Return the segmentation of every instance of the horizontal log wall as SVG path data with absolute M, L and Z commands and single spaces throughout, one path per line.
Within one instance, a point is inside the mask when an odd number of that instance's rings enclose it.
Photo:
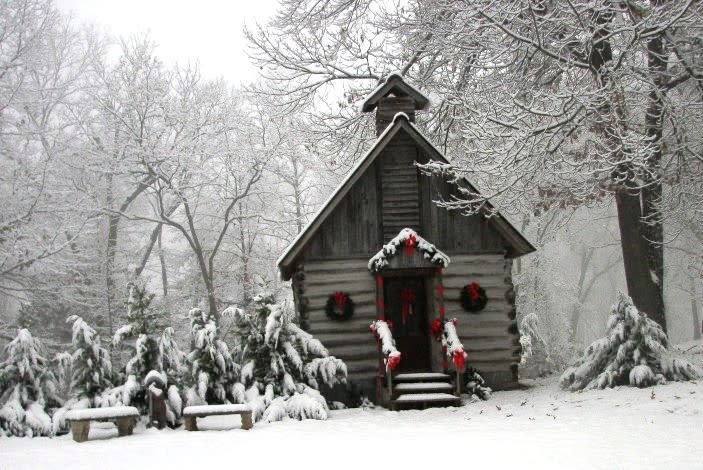
M 483 254 L 479 255 L 454 255 L 442 278 L 445 294 L 446 318 L 458 318 L 457 332 L 469 356 L 469 364 L 490 377 L 496 378 L 489 384 L 495 388 L 507 387 L 514 378 L 513 370 L 519 359 L 519 338 L 514 319 L 514 307 L 512 301 L 512 281 L 510 277 L 510 260 L 506 261 L 501 254 Z M 304 304 L 310 332 L 326 346 L 331 354 L 344 360 L 348 367 L 350 381 L 366 381 L 373 379 L 377 371 L 378 355 L 375 341 L 368 327 L 376 317 L 375 282 L 367 267 L 367 258 L 308 262 L 296 278 L 298 302 Z M 330 320 L 325 313 L 325 306 L 328 298 L 333 292 L 342 290 L 349 293 L 355 304 L 354 317 L 345 321 Z M 485 309 L 476 314 L 463 311 L 460 302 L 460 292 L 463 286 L 475 281 L 485 289 L 489 300 Z M 436 312 L 428 312 L 428 322 L 436 318 Z M 437 361 L 433 360 L 433 368 L 437 367 Z
M 458 318 L 457 332 L 469 356 L 468 364 L 488 375 L 496 376 L 499 372 L 503 382 L 516 381 L 514 369 L 519 361 L 520 342 L 515 319 L 512 280 L 510 276 L 511 262 L 499 254 L 487 255 L 454 255 L 448 268 L 444 271 L 443 282 L 445 289 L 446 318 Z M 475 281 L 485 289 L 488 300 L 486 307 L 478 313 L 467 312 L 461 307 L 460 298 L 461 288 Z M 489 384 L 501 388 L 510 383 Z
M 370 324 L 376 319 L 375 282 L 367 268 L 368 258 L 331 261 L 308 262 L 304 267 L 304 295 L 307 299 L 307 312 L 310 324 L 309 331 L 326 346 L 331 354 L 345 361 L 348 368 L 349 379 L 360 382 L 372 380 L 376 375 L 378 364 L 378 354 L 375 337 L 369 331 Z M 328 297 L 335 291 L 348 292 L 355 305 L 353 318 L 345 321 L 330 320 L 326 315 L 325 308 Z

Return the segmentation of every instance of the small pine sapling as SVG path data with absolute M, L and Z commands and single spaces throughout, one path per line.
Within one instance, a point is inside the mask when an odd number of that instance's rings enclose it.
M 115 346 L 125 345 L 127 339 L 134 340 L 134 345 L 126 345 L 130 353 L 130 357 L 125 367 L 127 380 L 122 388 L 122 404 L 135 406 L 142 412 L 146 412 L 148 405 L 147 400 L 146 389 L 143 384 L 146 376 L 151 370 L 160 370 L 160 360 L 158 332 L 163 329 L 163 314 L 150 307 L 154 294 L 148 293 L 145 287 L 137 283 L 129 283 L 129 295 L 126 305 L 127 309 L 126 316 L 127 324 L 119 328 L 112 339 Z
M 191 377 L 195 385 L 186 393 L 188 405 L 203 403 L 207 404 L 236 402 L 234 388 L 239 369 L 238 365 L 233 361 L 227 344 L 219 338 L 218 328 L 216 319 L 207 312 L 195 307 L 189 313 L 191 324 L 191 351 L 188 356 L 188 360 L 191 365 Z
M 112 386 L 112 366 L 109 353 L 100 343 L 100 339 L 95 330 L 86 323 L 81 317 L 73 315 L 66 320 L 73 323 L 72 331 L 71 378 L 71 390 L 73 398 L 77 400 L 88 399 L 91 407 L 95 406 L 95 399 L 102 394 Z
M 45 349 L 42 343 L 31 335 L 28 329 L 18 329 L 17 335 L 5 348 L 7 359 L 0 364 L 0 433 L 7 435 L 24 436 L 50 436 L 53 431 L 51 420 L 47 412 L 49 408 L 61 406 L 61 400 L 57 395 L 57 381 L 49 360 L 45 358 Z
M 255 411 L 255 418 L 267 421 L 276 421 L 288 417 L 296 419 L 326 419 L 329 409 L 318 389 L 323 384 L 331 388 L 338 383 L 346 383 L 347 369 L 342 360 L 332 357 L 320 342 L 295 324 L 292 310 L 275 302 L 273 296 L 265 294 L 254 296 L 253 311 L 248 312 L 238 309 L 231 309 L 229 313 L 234 317 L 235 355 L 242 366 L 240 379 L 242 388 L 246 389 L 244 400 L 251 404 Z
M 520 372 L 521 376 L 527 378 L 542 377 L 550 374 L 554 369 L 554 362 L 550 356 L 547 344 L 543 337 L 539 331 L 539 317 L 533 312 L 525 315 L 520 321 L 520 326 L 519 330 L 521 334 L 520 339 L 521 351 Z
M 611 314 L 608 320 L 606 336 L 595 341 L 586 350 L 583 356 L 563 373 L 560 381 L 562 388 L 573 391 L 588 388 L 601 388 L 628 385 L 645 387 L 669 381 L 682 381 L 698 378 L 700 374 L 691 363 L 681 358 L 675 358 L 669 350 L 667 336 L 659 325 L 637 309 L 629 296 L 620 293 L 616 304 L 612 307 Z

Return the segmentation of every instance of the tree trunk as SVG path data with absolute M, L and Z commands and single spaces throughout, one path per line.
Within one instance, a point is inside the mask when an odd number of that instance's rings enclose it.
M 619 188 L 615 195 L 626 281 L 629 294 L 637 307 L 664 328 L 666 328 L 664 313 L 660 295 L 658 295 L 658 286 L 654 283 L 650 273 L 647 258 L 647 243 L 641 232 L 642 221 L 639 192 L 625 188 Z
M 652 86 L 648 96 L 649 101 L 645 118 L 646 133 L 651 150 L 648 161 L 648 167 L 644 177 L 645 186 L 642 190 L 642 209 L 643 213 L 642 232 L 646 244 L 648 268 L 650 272 L 650 276 L 656 280 L 654 287 L 655 304 L 653 307 L 658 309 L 662 327 L 666 330 L 665 319 L 665 307 L 663 299 L 664 273 L 664 240 L 661 207 L 661 201 L 663 189 L 661 179 L 662 175 L 661 162 L 662 158 L 663 116 L 664 111 L 662 97 L 664 92 L 665 76 L 668 66 L 663 37 L 659 35 L 654 37 L 647 42 L 649 74 L 651 78 Z M 653 0 L 651 4 L 655 7 L 661 4 L 662 0 Z M 651 316 L 654 312 L 648 312 Z
M 164 255 L 162 243 L 162 239 L 163 225 L 159 223 L 158 230 L 158 250 L 159 258 L 161 269 L 161 276 L 163 293 L 163 297 L 166 298 L 168 295 L 168 286 L 167 267 Z
M 701 318 L 699 313 L 696 295 L 697 295 L 695 278 L 691 276 L 690 281 L 691 290 L 690 291 L 691 311 L 693 323 L 693 340 L 700 340 L 703 333 L 703 326 L 701 323 Z

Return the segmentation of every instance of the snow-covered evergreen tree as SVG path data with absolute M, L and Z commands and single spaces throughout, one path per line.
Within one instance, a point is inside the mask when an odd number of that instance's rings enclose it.
M 254 296 L 253 311 L 247 312 L 237 309 L 230 310 L 234 318 L 235 356 L 242 365 L 240 391 L 246 388 L 243 400 L 253 405 L 255 418 L 273 422 L 288 417 L 299 419 L 326 419 L 328 412 L 327 404 L 318 390 L 321 384 L 331 387 L 338 383 L 346 383 L 347 367 L 341 360 L 331 356 L 320 342 L 295 324 L 292 309 L 276 303 L 270 294 Z
M 95 330 L 86 323 L 81 317 L 73 315 L 66 320 L 73 323 L 72 331 L 71 378 L 71 395 L 77 400 L 88 399 L 91 407 L 95 406 L 95 398 L 101 395 L 112 386 L 112 366 L 109 352 L 101 346 L 100 339 Z
M 233 361 L 232 356 L 226 343 L 219 338 L 217 320 L 208 312 L 195 307 L 189 313 L 191 324 L 191 339 L 192 349 L 188 356 L 191 367 L 191 375 L 194 385 L 187 394 L 187 404 L 206 403 L 210 404 L 236 402 L 237 391 L 235 385 L 239 370 L 239 366 Z
M 128 345 L 130 356 L 125 367 L 127 377 L 122 395 L 122 404 L 136 406 L 143 412 L 147 411 L 148 404 L 144 379 L 151 370 L 161 371 L 159 343 L 159 334 L 164 328 L 163 314 L 150 307 L 154 295 L 147 292 L 146 288 L 138 283 L 129 283 L 129 297 L 126 303 L 127 310 L 126 315 L 127 324 L 119 328 L 112 339 L 115 346 L 125 345 L 127 339 L 133 339 L 135 343 Z
M 31 335 L 28 329 L 18 329 L 18 334 L 5 348 L 7 359 L 0 364 L 0 433 L 19 436 L 51 435 L 52 431 L 51 420 L 47 412 L 48 408 L 62 405 L 56 393 L 57 381 L 49 360 L 45 358 L 46 351 L 42 343 Z
M 568 368 L 561 377 L 561 387 L 570 390 L 580 390 L 586 388 L 601 388 L 628 385 L 644 387 L 669 381 L 679 381 L 697 378 L 701 375 L 692 364 L 682 358 L 675 358 L 667 348 L 667 336 L 659 325 L 637 309 L 629 296 L 620 293 L 616 304 L 612 306 L 611 314 L 608 320 L 606 336 L 595 341 L 586 350 L 584 354 L 573 366 Z
M 520 322 L 520 344 L 522 348 L 521 359 L 519 366 L 520 375 L 524 378 L 529 378 L 542 377 L 551 373 L 554 369 L 554 364 L 550 356 L 546 341 L 540 333 L 538 324 L 539 320 L 538 316 L 533 312 L 523 316 Z

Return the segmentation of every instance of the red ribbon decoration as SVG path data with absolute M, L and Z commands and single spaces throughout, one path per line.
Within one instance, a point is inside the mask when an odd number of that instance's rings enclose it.
M 402 303 L 402 315 L 403 325 L 407 324 L 406 323 L 407 317 L 413 314 L 412 308 L 412 304 L 416 299 L 416 294 L 412 288 L 406 288 L 402 290 L 400 295 Z
M 465 366 L 466 360 L 468 358 L 468 354 L 462 349 L 464 348 L 460 348 L 453 352 L 453 361 L 458 371 L 459 370 L 463 370 Z
M 443 323 L 441 319 L 438 318 L 433 320 L 431 324 L 431 332 L 434 338 L 439 341 L 443 332 L 444 328 Z
M 400 353 L 395 355 L 390 355 L 388 358 L 387 365 L 389 370 L 394 371 L 398 366 L 400 362 L 401 358 L 401 354 Z
M 347 302 L 349 298 L 347 294 L 343 292 L 333 292 L 333 300 L 336 306 L 341 310 L 343 310 L 345 305 Z
M 376 282 L 379 287 L 383 287 L 384 283 L 384 279 L 381 275 L 377 275 L 376 278 Z
M 410 234 L 406 240 L 405 243 L 406 250 L 405 251 L 407 256 L 412 256 L 414 255 L 417 244 L 417 238 L 412 234 Z
M 476 302 L 480 300 L 481 296 L 480 290 L 480 286 L 476 283 L 475 282 L 470 284 L 467 288 L 470 298 L 472 302 Z
M 440 298 L 442 298 L 443 297 L 445 293 L 445 289 L 443 285 L 441 283 L 437 285 L 436 289 Z

